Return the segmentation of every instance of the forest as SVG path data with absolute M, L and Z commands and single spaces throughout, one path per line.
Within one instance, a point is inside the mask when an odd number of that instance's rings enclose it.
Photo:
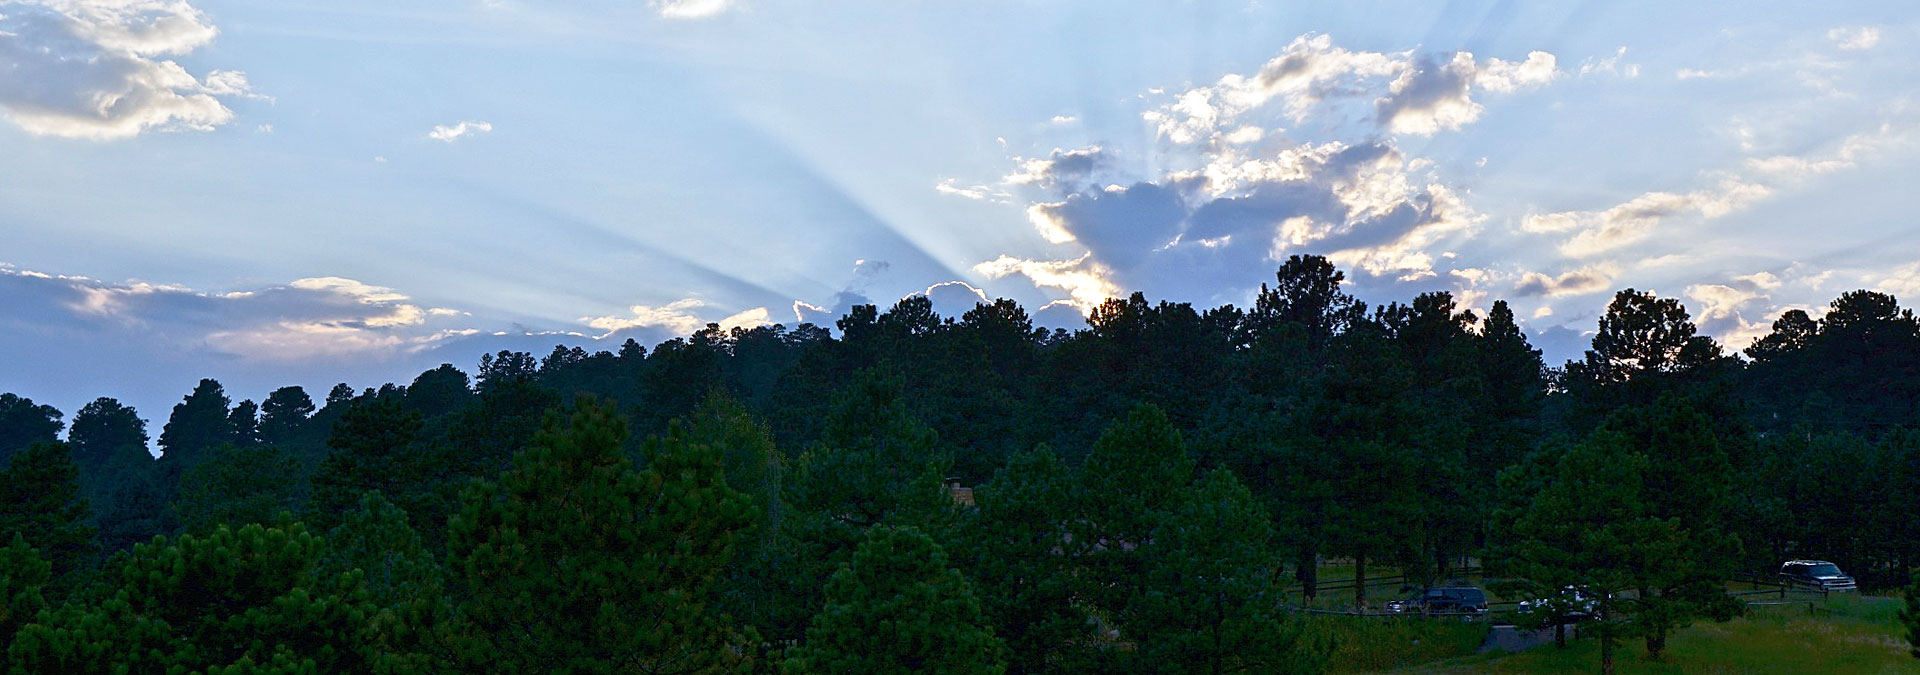
M 1479 316 L 1442 291 L 1372 307 L 1344 291 L 1344 274 L 1324 257 L 1293 255 L 1246 307 L 1201 308 L 1134 295 L 1100 305 L 1079 331 L 1037 329 L 1022 306 L 1005 299 L 942 318 L 924 295 L 855 308 L 834 324 L 703 330 L 658 344 L 481 355 L 471 374 L 449 363 L 378 389 L 284 387 L 253 398 L 203 379 L 152 430 L 132 408 L 102 397 L 69 414 L 12 393 L 0 395 L 0 639 L 11 673 L 1317 673 L 1344 638 L 1296 612 L 1301 596 L 1362 608 L 1386 603 L 1363 583 L 1322 591 L 1321 569 L 1336 562 L 1358 579 L 1385 569 L 1427 583 L 1475 566 L 1517 598 L 1581 589 L 1597 605 L 1581 639 L 1658 657 L 1676 630 L 1741 614 L 1723 584 L 1800 557 L 1837 562 L 1869 593 L 1913 587 L 1920 545 L 1920 320 L 1884 292 L 1846 291 L 1817 316 L 1790 310 L 1744 350 L 1701 336 L 1678 300 L 1628 288 L 1614 294 L 1582 359 L 1548 365 L 1503 301 Z M 1920 591 L 1909 588 L 1903 620 L 1920 657 Z

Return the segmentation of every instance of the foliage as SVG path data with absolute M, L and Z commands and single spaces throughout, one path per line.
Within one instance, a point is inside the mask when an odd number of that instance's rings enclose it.
M 324 550 L 323 541 L 298 524 L 282 529 L 250 525 L 236 531 L 220 525 L 205 536 L 186 535 L 136 546 L 113 573 L 110 594 L 94 603 L 66 606 L 19 631 L 8 653 L 15 666 L 28 672 L 99 673 L 126 672 L 259 672 L 263 673 L 382 672 L 387 665 L 379 655 L 365 653 L 372 607 L 360 597 L 358 576 L 328 577 L 316 574 L 315 565 Z
M 826 605 L 808 626 L 805 642 L 791 652 L 783 665 L 783 673 L 874 673 L 995 674 L 1003 672 L 1002 645 L 984 620 L 969 585 L 959 572 L 948 567 L 944 550 L 930 538 L 912 527 L 879 527 L 870 529 L 848 563 L 828 580 Z
M 551 416 L 545 428 L 499 479 L 470 487 L 449 529 L 449 563 L 464 599 L 460 611 L 468 631 L 460 640 L 463 663 L 495 672 L 717 672 L 737 670 L 751 663 L 750 638 L 705 609 L 713 580 L 727 562 L 736 534 L 751 522 L 749 499 L 725 486 L 719 451 L 672 437 L 649 443 L 647 470 L 637 473 L 622 452 L 627 424 L 603 403 L 582 397 L 568 417 Z
M 95 548 L 93 528 L 87 525 L 90 507 L 80 493 L 77 471 L 66 443 L 42 442 L 33 445 L 14 455 L 0 474 L 0 538 L 23 537 L 26 545 L 35 549 L 51 563 L 53 579 L 64 582 L 90 562 Z
M 1122 616 L 1124 633 L 1139 641 L 1129 668 L 1135 672 L 1200 673 L 1309 673 L 1321 670 L 1325 649 L 1305 639 L 1300 621 L 1279 611 L 1270 521 L 1249 492 L 1227 468 L 1217 468 L 1199 480 L 1171 507 L 1140 551 L 1147 562 L 1141 590 L 1130 599 Z
M 280 523 L 296 509 L 299 487 L 297 462 L 272 446 L 237 447 L 223 444 L 212 451 L 210 456 L 189 469 L 181 479 L 173 510 L 182 531 L 203 535 L 220 526 Z

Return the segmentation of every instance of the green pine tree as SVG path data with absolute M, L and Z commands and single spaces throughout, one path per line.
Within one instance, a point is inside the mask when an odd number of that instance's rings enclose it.
M 299 467 L 296 460 L 272 446 L 236 447 L 232 445 L 222 445 L 210 451 L 208 456 L 188 469 L 180 479 L 173 512 L 182 531 L 203 535 L 217 527 L 277 523 L 291 516 L 299 495 Z
M 1916 575 L 1911 585 L 1907 587 L 1904 593 L 1904 606 L 1900 614 L 1900 618 L 1904 625 L 1907 632 L 1907 639 L 1911 647 L 1910 654 L 1920 660 L 1920 575 Z
M 1162 511 L 1173 504 L 1193 479 L 1194 464 L 1179 433 L 1158 407 L 1142 404 L 1131 410 L 1124 419 L 1113 422 L 1101 435 L 1079 470 L 1079 493 L 1082 497 L 1072 531 L 1072 545 L 1089 578 L 1088 594 L 1095 606 L 1111 614 L 1121 612 L 1143 579 L 1145 560 L 1139 548 L 1149 541 Z
M 939 545 L 913 527 L 880 527 L 871 528 L 849 562 L 831 577 L 827 586 L 827 604 L 809 625 L 804 643 L 790 651 L 782 672 L 795 674 L 832 673 L 848 675 L 926 673 L 942 675 L 998 674 L 1004 672 L 1003 647 L 986 622 L 964 576 L 947 566 L 947 556 Z
M 1319 672 L 1325 649 L 1305 639 L 1301 624 L 1278 610 L 1277 562 L 1270 519 L 1249 491 L 1229 469 L 1217 468 L 1191 486 L 1162 518 L 1141 552 L 1146 564 L 1141 590 L 1130 599 L 1122 617 L 1124 634 L 1137 642 L 1129 670 L 1136 672 L 1187 673 L 1292 673 Z
M 22 535 L 16 533 L 11 538 L 10 546 L 0 550 L 0 642 L 10 643 L 17 631 L 47 606 L 41 591 L 51 580 L 51 565 L 39 557 L 38 551 L 29 546 Z
M 1008 646 L 1008 671 L 1014 673 L 1056 672 L 1083 660 L 1094 635 L 1089 613 L 1080 600 L 1081 584 L 1073 559 L 1069 555 L 1069 527 L 1077 502 L 1071 471 L 1050 448 L 1042 446 L 1014 455 L 992 480 L 974 490 L 977 509 L 966 522 L 964 546 L 954 548 L 952 555 L 973 581 L 985 615 Z
M 583 396 L 567 419 L 556 414 L 499 479 L 476 484 L 464 494 L 461 511 L 449 526 L 449 565 L 465 601 L 460 611 L 468 630 L 459 643 L 465 667 L 505 673 L 671 673 L 736 671 L 751 664 L 751 639 L 706 608 L 714 578 L 730 558 L 734 537 L 752 521 L 750 500 L 725 486 L 719 449 L 688 442 L 676 433 L 648 443 L 648 469 L 637 473 L 622 451 L 628 426 L 608 405 Z
M 80 495 L 79 470 L 73 462 L 67 443 L 41 442 L 30 446 L 13 456 L 4 470 L 0 470 L 0 537 L 23 536 L 27 545 L 41 552 L 51 565 L 56 599 L 64 593 L 81 569 L 90 565 L 96 549 L 92 538 L 96 530 L 87 524 L 90 511 L 87 501 Z
M 298 524 L 284 528 L 250 525 L 235 531 L 221 525 L 205 536 L 186 535 L 135 546 L 112 573 L 107 595 L 87 604 L 70 604 L 19 630 L 8 653 L 17 672 L 42 673 L 277 673 L 394 672 L 393 665 L 364 647 L 377 641 L 371 632 L 375 608 L 360 596 L 358 575 L 328 576 L 316 573 L 325 543 Z

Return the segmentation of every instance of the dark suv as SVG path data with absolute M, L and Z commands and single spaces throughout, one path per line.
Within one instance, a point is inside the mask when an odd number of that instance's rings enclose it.
M 1477 617 L 1486 615 L 1488 603 L 1485 593 L 1477 587 L 1457 586 L 1453 587 L 1432 587 L 1409 599 L 1393 601 L 1388 604 L 1389 611 L 1400 613 L 1418 613 L 1429 615 Z
M 1857 586 L 1853 578 L 1844 574 L 1836 565 L 1830 562 L 1817 560 L 1795 560 L 1784 563 L 1780 570 L 1780 576 L 1788 582 L 1815 588 L 1825 592 L 1857 592 Z

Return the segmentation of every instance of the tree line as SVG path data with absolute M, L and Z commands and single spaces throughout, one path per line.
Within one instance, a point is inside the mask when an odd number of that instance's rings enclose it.
M 652 347 L 483 355 L 472 375 L 448 364 L 381 388 L 334 387 L 317 402 L 299 386 L 236 403 L 216 380 L 203 380 L 172 409 L 155 442 L 136 410 L 102 397 L 73 415 L 6 393 L 0 404 L 0 641 L 14 672 L 1178 672 L 1318 672 L 1338 636 L 1288 611 L 1287 588 L 1317 597 L 1321 563 L 1338 559 L 1362 579 L 1382 566 L 1431 583 L 1476 562 L 1510 594 L 1550 598 L 1573 586 L 1597 599 L 1603 654 L 1630 637 L 1657 656 L 1675 628 L 1740 612 L 1719 588 L 1732 573 L 1767 570 L 1792 557 L 1833 559 L 1872 589 L 1908 585 L 1920 547 L 1920 323 L 1889 294 L 1843 293 L 1819 318 L 1789 310 L 1740 357 L 1700 334 L 1679 301 L 1627 288 L 1613 297 L 1583 358 L 1549 368 L 1502 301 L 1481 317 L 1441 291 L 1373 308 L 1344 292 L 1344 275 L 1321 256 L 1292 256 L 1245 309 L 1114 298 L 1094 310 L 1081 331 L 1043 330 L 1009 299 L 941 318 L 925 296 L 854 308 L 833 326 L 708 328 Z M 1358 583 L 1351 604 L 1378 605 Z

